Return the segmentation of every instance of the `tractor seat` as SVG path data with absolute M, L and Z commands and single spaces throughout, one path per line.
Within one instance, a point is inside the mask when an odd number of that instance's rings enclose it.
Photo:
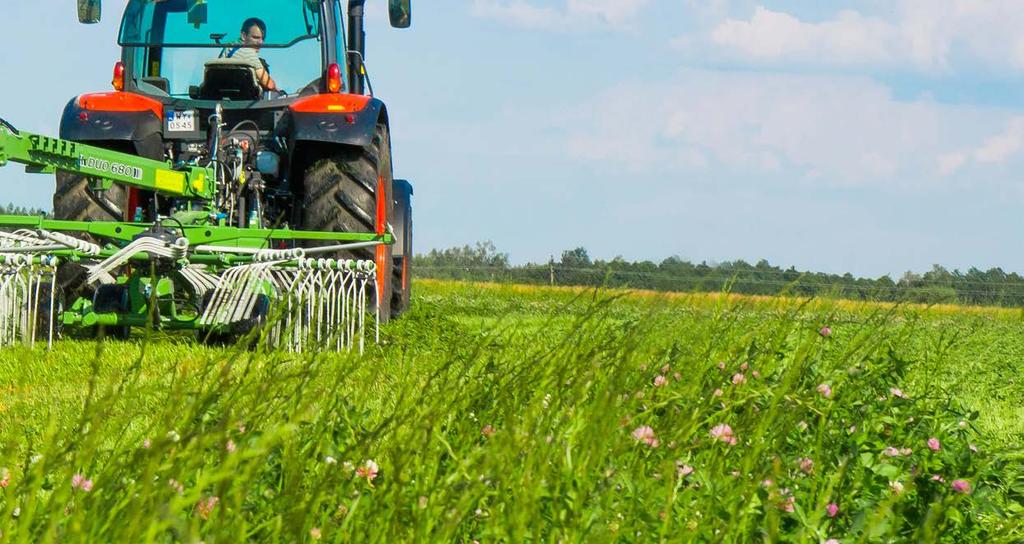
M 256 73 L 252 66 L 237 59 L 219 58 L 205 62 L 204 67 L 204 79 L 199 88 L 198 99 L 209 100 L 229 100 L 252 101 L 259 100 L 262 95 L 262 89 L 258 82 Z

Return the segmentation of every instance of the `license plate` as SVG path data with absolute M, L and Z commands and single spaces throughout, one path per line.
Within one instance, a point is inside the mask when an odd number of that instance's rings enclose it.
M 166 113 L 167 130 L 170 132 L 193 132 L 196 130 L 195 121 L 195 111 L 173 111 Z

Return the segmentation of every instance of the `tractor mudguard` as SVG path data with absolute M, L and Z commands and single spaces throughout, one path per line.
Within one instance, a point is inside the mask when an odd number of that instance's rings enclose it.
M 377 124 L 382 119 L 387 119 L 386 109 L 383 102 L 375 98 L 368 101 L 364 109 L 357 112 L 304 112 L 292 111 L 292 139 L 297 142 L 308 141 L 343 144 L 364 147 L 371 144 Z M 354 116 L 354 122 L 348 122 L 346 116 Z
M 77 97 L 69 102 L 64 110 L 60 125 L 60 138 L 78 142 L 132 141 L 139 156 L 157 159 L 163 158 L 162 120 L 151 111 L 108 111 L 86 110 L 79 106 L 79 98 Z

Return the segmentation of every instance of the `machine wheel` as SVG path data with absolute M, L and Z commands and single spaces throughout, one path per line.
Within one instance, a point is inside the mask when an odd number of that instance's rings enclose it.
M 231 324 L 223 332 L 200 332 L 198 337 L 210 345 L 229 346 L 234 345 L 254 330 L 261 328 L 265 325 L 270 315 L 271 305 L 271 298 L 264 294 L 259 294 L 251 312 L 250 317 Z M 210 290 L 203 295 L 200 310 L 201 315 L 212 299 L 214 292 Z
M 123 210 L 127 204 L 127 192 L 123 186 L 115 184 L 102 195 L 94 195 L 89 191 L 88 177 L 59 171 L 56 174 L 56 186 L 53 198 L 53 211 L 55 219 L 78 221 L 121 221 L 125 219 L 99 202 L 100 197 Z M 84 285 L 86 271 L 84 267 L 76 263 L 65 262 L 59 266 L 57 277 L 58 285 L 73 299 L 81 296 L 92 297 L 92 289 Z M 131 143 L 123 142 L 98 143 L 100 147 L 134 154 L 134 148 Z
M 382 232 L 390 228 L 394 205 L 390 139 L 387 125 L 377 124 L 372 145 L 365 148 L 346 147 L 338 148 L 331 156 L 318 158 L 308 165 L 304 173 L 303 230 L 338 232 Z M 377 267 L 377 298 L 380 304 L 380 319 L 384 322 L 395 316 L 402 309 L 401 272 L 394 265 L 394 246 L 380 246 L 337 253 L 340 258 L 375 260 Z
M 54 283 L 40 283 L 38 294 L 35 341 L 45 342 L 50 339 L 50 331 L 52 325 L 52 340 L 60 339 L 63 324 L 62 317 L 64 310 L 65 298 L 62 290 L 58 285 L 53 293 Z M 51 310 L 51 295 L 53 305 Z
M 130 311 L 130 306 L 128 286 L 123 284 L 106 284 L 98 287 L 93 298 L 93 311 L 97 313 L 117 313 L 122 314 Z M 126 339 L 130 337 L 131 327 L 124 325 L 109 327 L 98 326 L 94 332 L 97 337 L 105 336 L 117 339 Z
M 264 294 L 259 294 L 249 317 L 231 325 L 231 333 L 237 339 L 244 337 L 253 331 L 262 327 L 267 321 L 269 317 L 271 306 L 271 301 L 270 297 Z

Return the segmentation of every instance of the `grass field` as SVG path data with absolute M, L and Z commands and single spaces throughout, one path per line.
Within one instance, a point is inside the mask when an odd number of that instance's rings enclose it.
M 0 532 L 11 542 L 238 542 L 610 542 L 663 541 L 728 542 L 1024 542 L 1024 382 L 1024 317 L 1019 311 L 912 307 L 742 297 L 635 294 L 422 281 L 417 284 L 414 309 L 382 330 L 383 344 L 362 356 L 346 354 L 310 356 L 198 346 L 183 339 L 138 336 L 127 342 L 64 341 L 51 352 L 18 348 L 0 351 Z

